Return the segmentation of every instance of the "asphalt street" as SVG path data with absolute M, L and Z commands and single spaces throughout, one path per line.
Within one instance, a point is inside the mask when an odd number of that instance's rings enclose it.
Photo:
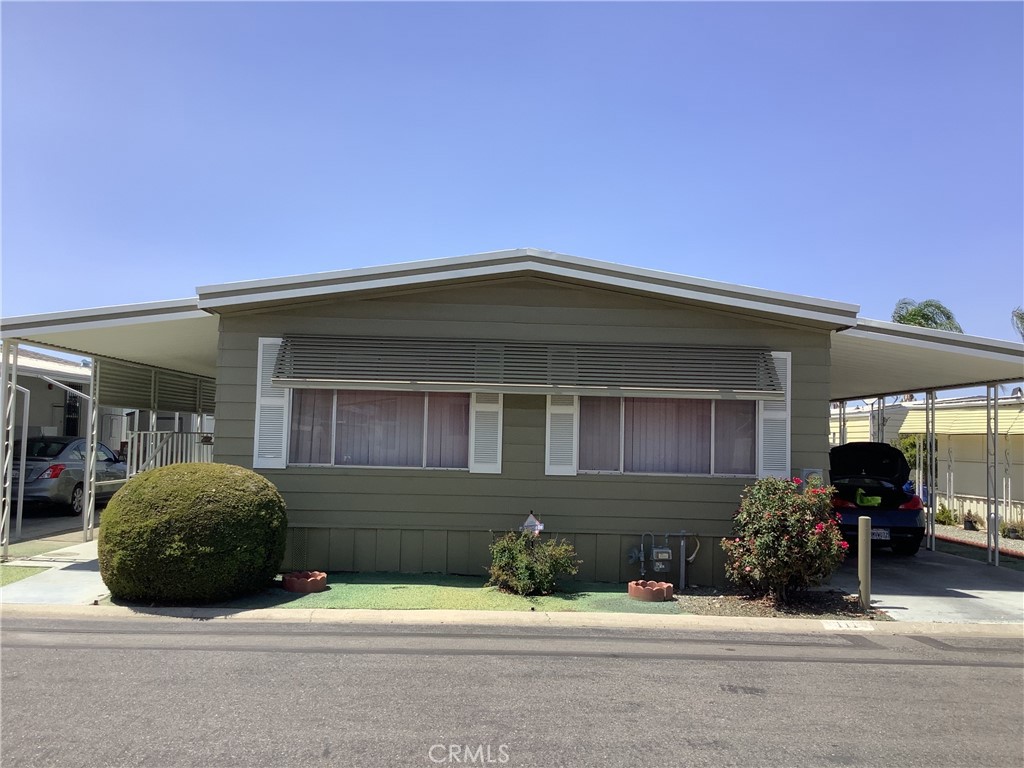
M 410 627 L 135 619 L 111 621 L 5 617 L 2 629 L 2 765 L 7 766 L 155 766 L 251 766 L 255 767 L 499 765 L 518 766 L 929 766 L 1024 766 L 1024 642 L 1020 638 L 887 635 L 863 632 L 809 634 L 662 630 L 648 631 L 570 628 Z

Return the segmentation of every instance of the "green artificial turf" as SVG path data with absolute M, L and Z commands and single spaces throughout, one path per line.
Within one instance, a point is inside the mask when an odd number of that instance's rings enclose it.
M 558 612 L 619 612 L 661 614 L 678 614 L 679 610 L 675 602 L 646 603 L 630 599 L 626 593 L 626 585 L 574 583 L 568 586 L 567 591 L 539 597 L 522 597 L 502 592 L 495 587 L 486 587 L 483 578 L 433 575 L 331 573 L 328 578 L 329 590 L 307 595 L 295 595 L 275 586 L 253 596 L 232 601 L 230 608 L 263 608 L 268 607 L 346 609 L 411 610 L 433 609 Z
M 0 565 L 0 587 L 10 584 L 49 569 L 40 567 L 11 566 L 5 565 Z

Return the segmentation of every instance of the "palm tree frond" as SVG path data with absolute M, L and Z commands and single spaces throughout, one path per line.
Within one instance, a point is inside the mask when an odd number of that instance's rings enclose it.
M 950 309 L 936 299 L 927 299 L 917 302 L 909 298 L 902 298 L 897 302 L 892 315 L 892 321 L 900 324 L 963 333 L 963 330 Z

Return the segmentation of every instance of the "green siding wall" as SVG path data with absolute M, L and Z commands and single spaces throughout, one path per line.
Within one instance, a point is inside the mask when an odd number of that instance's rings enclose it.
M 592 475 L 550 478 L 544 474 L 544 396 L 505 395 L 502 475 L 476 475 L 463 471 L 298 467 L 263 473 L 279 486 L 287 502 L 291 529 L 285 567 L 483 574 L 492 532 L 517 528 L 531 510 L 546 524 L 546 531 L 572 539 L 584 561 L 580 579 L 618 581 L 637 577 L 639 571 L 625 559 L 643 531 L 690 531 L 700 534 L 702 545 L 691 571 L 690 583 L 720 583 L 722 568 L 717 540 L 728 533 L 744 481 L 731 479 Z M 252 466 L 257 338 L 292 333 L 428 336 L 567 341 L 597 341 L 764 346 L 793 352 L 792 423 L 792 468 L 827 467 L 828 431 L 829 334 L 825 331 L 760 322 L 744 315 L 732 315 L 600 290 L 571 288 L 539 281 L 523 280 L 360 301 L 333 301 L 222 318 L 218 360 L 215 460 Z

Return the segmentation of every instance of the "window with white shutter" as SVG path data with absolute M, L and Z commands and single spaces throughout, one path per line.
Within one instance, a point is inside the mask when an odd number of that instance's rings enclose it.
M 791 470 L 790 461 L 791 378 L 791 352 L 772 352 L 772 357 L 778 378 L 786 396 L 781 400 L 765 400 L 759 403 L 760 419 L 760 443 L 758 477 L 768 477 L 789 478 Z
M 545 471 L 547 475 L 575 475 L 577 471 L 578 436 L 577 432 L 578 414 L 578 398 L 574 395 L 548 395 L 547 400 L 546 429 L 546 464 Z
M 285 469 L 287 461 L 287 440 L 289 425 L 289 392 L 287 388 L 274 386 L 271 381 L 277 356 L 283 341 L 279 338 L 260 338 L 258 342 L 256 402 L 253 469 Z
M 474 393 L 472 397 L 470 411 L 469 445 L 470 449 L 469 469 L 471 473 L 482 473 L 501 474 L 502 418 L 503 395 L 497 393 Z

